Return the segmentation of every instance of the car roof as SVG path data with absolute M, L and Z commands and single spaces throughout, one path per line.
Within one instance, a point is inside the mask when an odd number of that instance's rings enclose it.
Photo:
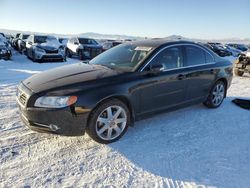
M 157 48 L 164 45 L 181 44 L 194 44 L 199 45 L 199 44 L 194 42 L 182 40 L 175 40 L 159 39 L 148 39 L 139 41 L 125 42 L 128 44 L 132 44 L 138 46 L 143 46 Z

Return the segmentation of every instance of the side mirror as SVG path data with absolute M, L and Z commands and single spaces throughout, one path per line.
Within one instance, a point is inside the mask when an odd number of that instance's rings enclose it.
M 161 64 L 155 64 L 151 66 L 150 69 L 150 73 L 155 74 L 159 74 L 157 73 L 163 72 L 164 68 L 165 67 Z
M 78 42 L 74 42 L 74 45 L 78 45 L 79 43 Z
M 27 43 L 30 45 L 32 45 L 32 42 L 30 41 Z

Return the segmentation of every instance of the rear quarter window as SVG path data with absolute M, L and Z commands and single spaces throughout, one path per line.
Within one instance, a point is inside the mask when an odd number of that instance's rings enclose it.
M 205 51 L 206 63 L 214 63 L 214 61 L 215 61 L 213 56 L 209 53 Z

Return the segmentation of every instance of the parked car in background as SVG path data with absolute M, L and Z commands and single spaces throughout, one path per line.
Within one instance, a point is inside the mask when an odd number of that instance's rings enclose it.
M 104 51 L 105 51 L 120 44 L 122 44 L 122 41 L 112 40 L 107 40 L 106 42 L 102 43 L 103 52 Z
M 243 76 L 244 73 L 250 73 L 250 49 L 249 51 L 242 53 L 241 54 L 236 61 L 234 65 L 234 71 L 235 75 L 239 76 Z
M 225 45 L 224 48 L 225 48 L 229 51 L 231 52 L 234 57 L 238 57 L 242 52 L 242 51 L 231 46 L 227 45 Z
M 19 37 L 21 33 L 16 33 L 13 38 L 11 42 L 12 47 L 17 50 L 17 43 L 19 39 Z
M 21 33 L 19 36 L 19 38 L 17 42 L 17 50 L 21 53 L 25 53 L 26 51 L 26 43 L 27 39 L 29 36 L 29 34 L 25 34 Z
M 244 52 L 248 50 L 248 47 L 246 45 L 242 44 L 239 44 L 231 43 L 226 45 L 240 50 Z
M 218 55 L 222 57 L 229 56 L 233 55 L 232 54 L 229 50 L 225 49 L 221 43 L 208 43 L 203 45 L 205 45 L 205 46 L 209 48 L 213 51 Z
M 102 47 L 96 40 L 88 38 L 77 37 L 73 37 L 69 39 L 66 46 L 66 51 L 67 57 L 73 57 L 71 56 L 76 55 L 82 60 L 87 59 L 91 59 L 100 54 L 101 52 L 102 54 Z
M 2 36 L 4 35 L 0 35 L 0 59 L 8 60 L 10 59 L 12 55 L 11 50 L 9 46 L 9 44 L 6 38 L 4 37 Z
M 30 35 L 27 40 L 26 42 L 27 56 L 33 60 L 34 62 L 39 61 L 65 61 L 66 59 L 65 53 L 65 49 L 54 36 L 40 35 Z
M 134 124 L 133 122 L 157 113 L 191 105 L 201 103 L 210 108 L 216 108 L 220 106 L 227 94 L 227 90 L 230 86 L 233 74 L 232 65 L 230 61 L 218 57 L 215 53 L 201 45 L 192 42 L 157 40 L 144 40 L 146 41 L 130 42 L 118 46 L 104 52 L 93 59 L 87 64 L 83 63 L 73 64 L 36 74 L 25 80 L 18 86 L 17 96 L 22 122 L 33 130 L 72 136 L 75 135 L 81 135 L 87 132 L 95 141 L 106 144 L 116 141 L 124 135 L 128 127 Z
M 4 33 L 0 33 L 1 36 L 5 37 L 5 34 Z
M 62 45 L 65 47 L 66 47 L 68 40 L 68 38 L 58 38 L 58 40 L 61 44 Z

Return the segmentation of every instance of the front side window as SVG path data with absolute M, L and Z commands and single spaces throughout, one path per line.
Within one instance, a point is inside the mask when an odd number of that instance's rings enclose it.
M 154 57 L 150 64 L 150 66 L 154 65 L 155 64 L 159 64 L 163 65 L 164 69 L 164 70 L 168 70 L 178 68 L 183 67 L 183 57 L 182 48 L 180 47 L 171 47 L 166 49 L 165 49 L 159 53 L 156 57 Z
M 193 66 L 197 65 L 204 64 L 206 63 L 205 52 L 200 48 L 193 46 L 187 46 L 185 47 L 186 51 L 186 57 L 185 66 Z
M 125 71 L 132 71 L 139 63 L 145 59 L 150 52 L 152 52 L 153 48 L 152 47 L 148 47 L 138 46 L 131 44 L 123 44 L 110 49 L 110 50 L 104 52 L 93 59 L 88 63 L 93 64 L 106 66 L 113 69 L 121 69 Z

